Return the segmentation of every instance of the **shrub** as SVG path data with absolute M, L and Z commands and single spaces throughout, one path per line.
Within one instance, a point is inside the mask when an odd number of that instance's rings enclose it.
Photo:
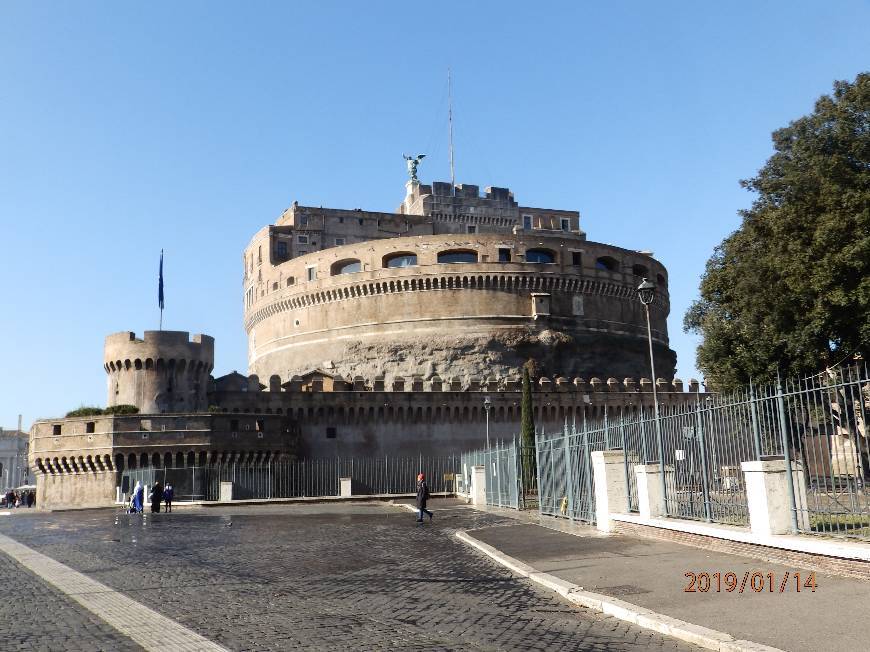
M 137 406 L 126 404 L 119 404 L 121 405 L 110 406 L 106 408 L 103 412 L 105 414 L 124 415 L 127 414 L 136 414 L 140 411 Z
M 66 417 L 78 417 L 102 415 L 105 411 L 102 408 L 94 406 L 82 406 L 65 414 Z

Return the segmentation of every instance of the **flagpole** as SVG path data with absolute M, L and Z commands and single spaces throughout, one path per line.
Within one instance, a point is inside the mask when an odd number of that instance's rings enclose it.
M 160 313 L 159 330 L 162 331 L 162 322 L 164 306 L 164 297 L 163 274 L 163 250 L 161 249 L 159 269 L 158 290 L 158 302 Z

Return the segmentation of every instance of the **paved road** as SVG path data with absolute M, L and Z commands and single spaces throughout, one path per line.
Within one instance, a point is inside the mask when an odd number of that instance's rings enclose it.
M 108 510 L 17 516 L 0 521 L 1 532 L 137 600 L 231 650 L 345 649 L 434 650 L 641 650 L 649 647 L 686 650 L 695 648 L 598 613 L 581 610 L 519 578 L 454 539 L 454 530 L 516 523 L 502 517 L 457 506 L 437 508 L 433 524 L 415 525 L 413 514 L 390 506 L 360 505 L 263 506 L 198 509 L 145 517 L 122 515 Z M 71 607 L 66 598 L 43 587 L 24 592 L 40 600 L 40 609 L 26 608 L 21 621 L 0 627 L 0 648 L 40 649 L 40 640 L 25 638 L 48 622 L 50 632 L 66 626 L 77 645 L 91 649 L 124 649 L 123 644 L 116 645 L 107 626 Z M 24 581 L 41 582 L 0 553 L 5 585 Z M 48 641 L 46 649 L 74 649 Z

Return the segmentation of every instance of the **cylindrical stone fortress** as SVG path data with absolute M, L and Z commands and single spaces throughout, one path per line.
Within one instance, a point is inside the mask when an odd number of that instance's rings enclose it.
M 214 339 L 210 336 L 179 331 L 145 331 L 143 339 L 137 339 L 134 332 L 119 332 L 106 337 L 104 351 L 104 369 L 108 375 L 107 406 L 130 404 L 137 406 L 141 413 L 193 412 L 206 410 L 209 378 L 214 365 Z
M 583 237 L 555 230 L 530 232 L 524 230 L 388 237 L 329 247 L 284 261 L 274 255 L 279 233 L 274 226 L 259 232 L 245 253 L 246 275 L 245 325 L 249 340 L 249 372 L 264 380 L 276 375 L 283 381 L 317 367 L 348 378 L 403 377 L 480 378 L 516 376 L 524 361 L 534 357 L 550 377 L 649 377 L 646 321 L 635 289 L 645 276 L 657 284 L 658 295 L 650 310 L 657 376 L 673 378 L 676 355 L 669 349 L 666 320 L 669 310 L 666 269 L 648 254 L 586 241 Z M 254 250 L 260 259 L 255 273 Z

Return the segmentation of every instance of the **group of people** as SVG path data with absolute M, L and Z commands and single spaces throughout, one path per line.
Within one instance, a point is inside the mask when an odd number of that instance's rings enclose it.
M 151 487 L 148 496 L 152 513 L 160 513 L 161 503 L 165 504 L 165 512 L 172 512 L 172 503 L 174 495 L 174 490 L 171 484 L 167 482 L 165 487 L 157 480 Z M 143 513 L 145 504 L 145 487 L 138 480 L 130 497 L 129 513 Z
M 30 508 L 34 506 L 36 501 L 35 491 L 31 490 L 23 490 L 19 492 L 9 489 L 3 496 L 3 503 L 6 508 L 12 508 L 25 507 Z

